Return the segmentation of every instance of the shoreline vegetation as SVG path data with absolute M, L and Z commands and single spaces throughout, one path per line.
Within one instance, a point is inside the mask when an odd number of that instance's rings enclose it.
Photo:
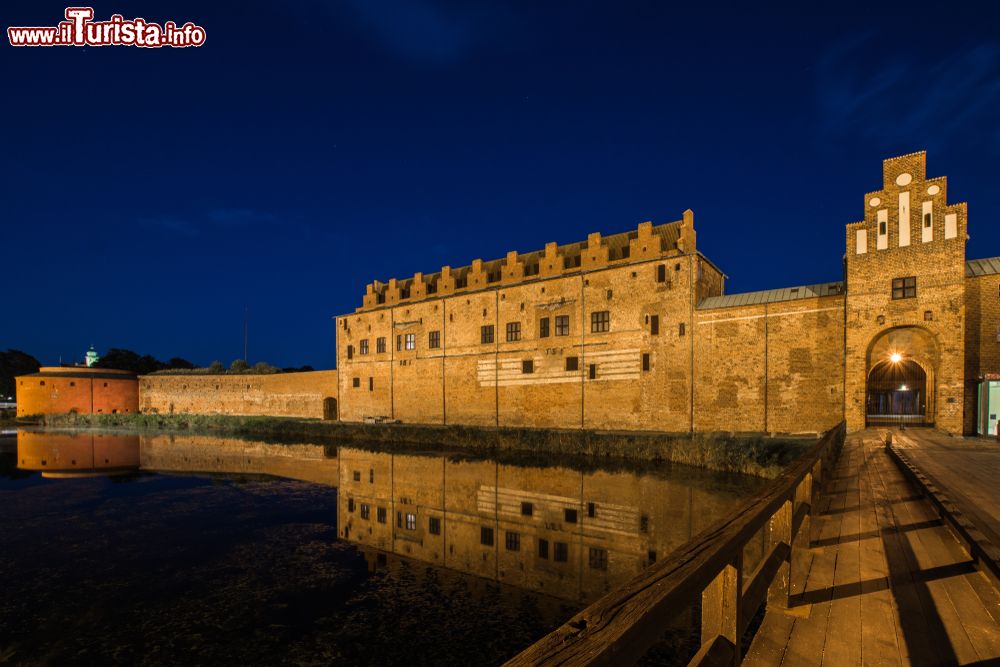
M 233 436 L 245 439 L 263 439 L 287 443 L 340 444 L 396 451 L 445 450 L 492 456 L 513 455 L 520 459 L 584 458 L 605 464 L 614 461 L 633 464 L 652 461 L 684 464 L 719 472 L 743 474 L 773 479 L 817 441 L 815 437 L 770 437 L 764 434 L 627 432 L 556 429 L 481 427 L 460 425 L 373 424 L 337 422 L 314 419 L 256 416 L 176 414 L 55 414 L 19 419 L 18 425 L 60 429 L 96 429 L 140 433 L 184 433 Z

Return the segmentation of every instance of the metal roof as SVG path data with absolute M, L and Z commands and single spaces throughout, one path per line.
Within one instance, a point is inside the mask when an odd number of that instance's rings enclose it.
M 842 295 L 844 291 L 844 283 L 840 281 L 826 283 L 778 289 L 709 297 L 701 301 L 696 308 L 700 310 L 749 305 L 753 305 L 788 301 L 826 296 Z
M 966 277 L 973 277 L 987 275 L 994 275 L 1000 273 L 1000 257 L 994 257 L 985 259 L 969 260 L 966 263 Z

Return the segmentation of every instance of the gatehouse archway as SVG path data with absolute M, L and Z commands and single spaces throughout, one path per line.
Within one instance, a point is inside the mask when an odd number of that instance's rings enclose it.
M 932 334 L 920 327 L 899 327 L 884 332 L 874 339 L 868 349 L 865 410 L 867 426 L 892 425 L 933 425 L 935 418 L 935 381 L 938 362 L 938 349 Z

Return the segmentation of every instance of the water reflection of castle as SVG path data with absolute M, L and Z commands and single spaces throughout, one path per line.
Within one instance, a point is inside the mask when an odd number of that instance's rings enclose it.
M 618 586 L 708 526 L 738 502 L 740 489 L 706 484 L 717 476 L 694 470 L 684 477 L 616 471 L 583 472 L 561 467 L 532 467 L 435 455 L 396 454 L 316 445 L 285 445 L 210 436 L 62 434 L 20 431 L 18 435 L 18 467 L 60 477 L 145 471 L 191 473 L 264 474 L 333 486 L 339 489 L 336 516 L 339 537 L 357 545 L 376 566 L 387 559 L 370 557 L 373 549 L 568 600 L 587 602 Z
M 402 455 L 341 448 L 338 524 L 341 537 L 355 543 L 562 598 L 587 602 L 618 586 L 716 520 L 737 502 L 737 494 L 662 477 L 624 472 L 582 472 L 565 468 L 515 466 L 489 461 L 450 459 L 445 456 Z

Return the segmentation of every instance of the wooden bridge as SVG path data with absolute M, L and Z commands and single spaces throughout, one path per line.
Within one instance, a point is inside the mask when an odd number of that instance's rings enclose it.
M 827 433 L 803 459 L 732 515 L 709 528 L 665 560 L 656 563 L 619 590 L 611 592 L 510 661 L 508 665 L 621 664 L 637 661 L 662 638 L 668 622 L 679 610 L 700 608 L 701 645 L 689 664 L 816 665 L 892 664 L 898 665 L 1000 664 L 1000 597 L 997 586 L 997 551 L 990 539 L 1000 533 L 1000 508 L 993 485 L 1000 470 L 1000 446 L 957 439 L 924 428 L 897 432 L 868 430 L 845 437 L 843 425 Z M 752 563 L 743 557 L 760 538 L 766 541 L 763 557 Z M 963 462 L 967 444 L 983 456 L 977 463 Z M 950 446 L 954 468 L 940 452 Z M 919 466 L 939 461 L 929 474 Z M 945 492 L 951 487 L 964 489 L 962 494 Z

